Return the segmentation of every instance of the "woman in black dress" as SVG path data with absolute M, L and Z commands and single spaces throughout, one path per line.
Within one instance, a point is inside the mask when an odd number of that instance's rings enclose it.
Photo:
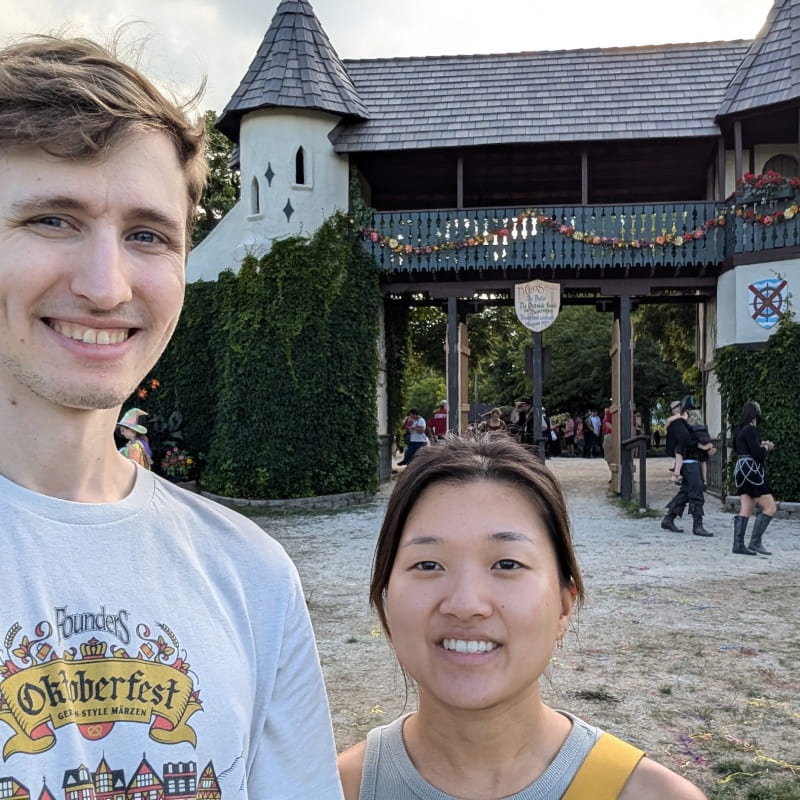
M 764 466 L 766 453 L 775 447 L 771 441 L 762 441 L 756 426 L 761 422 L 761 407 L 756 401 L 750 401 L 744 405 L 740 423 L 736 428 L 733 435 L 733 447 L 738 457 L 734 471 L 734 480 L 740 496 L 740 514 L 733 517 L 734 527 L 733 553 L 752 555 L 760 554 L 771 555 L 762 545 L 762 536 L 777 511 L 777 505 L 766 477 Z M 745 546 L 744 541 L 747 524 L 757 502 L 760 507 L 754 525 L 749 543 Z

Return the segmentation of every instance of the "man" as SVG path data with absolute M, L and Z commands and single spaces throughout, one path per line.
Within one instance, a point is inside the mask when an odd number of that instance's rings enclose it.
M 704 506 L 703 479 L 699 461 L 701 447 L 688 422 L 689 412 L 695 409 L 694 397 L 688 396 L 681 401 L 678 417 L 669 424 L 668 434 L 672 431 L 675 453 L 674 478 L 680 478 L 680 489 L 667 506 L 667 511 L 661 523 L 661 528 L 675 532 L 683 532 L 675 523 L 675 518 L 682 516 L 687 503 L 693 520 L 692 534 L 708 538 L 714 535 L 703 527 Z M 709 452 L 715 452 L 713 446 L 708 446 Z
M 517 399 L 511 417 L 512 422 L 517 426 L 518 435 L 518 439 L 522 444 L 532 445 L 534 441 L 533 432 L 533 423 L 534 417 L 530 400 L 524 397 Z
M 601 432 L 602 430 L 602 422 L 596 409 L 591 409 L 588 421 L 591 427 L 592 437 L 592 443 L 590 449 L 590 457 L 595 457 L 598 451 L 602 446 Z
M 408 464 L 413 458 L 416 452 L 422 447 L 428 445 L 427 425 L 426 420 L 419 414 L 418 410 L 414 408 L 409 411 L 409 415 L 412 419 L 412 424 L 409 441 L 404 458 L 397 464 L 404 466 Z
M 178 321 L 184 293 L 184 268 L 193 219 L 205 178 L 203 124 L 191 120 L 141 75 L 92 42 L 38 37 L 0 51 L 0 435 L 0 511 L 5 555 L 0 623 L 5 648 L 0 676 L 0 734 L 5 774 L 23 787 L 74 786 L 86 795 L 148 786 L 148 795 L 206 793 L 224 798 L 340 798 L 331 725 L 317 653 L 298 575 L 282 548 L 254 524 L 234 512 L 165 482 L 117 453 L 112 433 L 122 404 L 160 356 Z
M 440 401 L 438 409 L 433 412 L 430 424 L 430 428 L 434 441 L 445 436 L 448 429 L 448 423 L 447 404 L 446 400 Z

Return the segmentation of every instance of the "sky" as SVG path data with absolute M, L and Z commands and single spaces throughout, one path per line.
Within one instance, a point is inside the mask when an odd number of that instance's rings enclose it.
M 561 0 L 517 0 L 505 4 L 496 0 L 310 0 L 318 19 L 341 59 L 514 52 L 743 39 L 754 39 L 766 19 L 773 0 Z M 205 74 L 208 83 L 202 107 L 221 112 L 238 85 L 256 53 L 280 0 L 25 0 L 5 3 L 0 19 L 0 43 L 4 44 L 26 34 L 64 30 L 104 41 L 118 23 L 137 21 L 126 40 L 149 37 L 140 66 L 154 81 L 182 96 L 191 95 Z M 676 87 L 678 93 L 691 87 Z

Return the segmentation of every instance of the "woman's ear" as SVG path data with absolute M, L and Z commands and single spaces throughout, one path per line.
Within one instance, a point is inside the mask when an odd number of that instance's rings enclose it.
M 561 600 L 562 604 L 560 618 L 564 633 L 566 629 L 569 625 L 577 596 L 577 588 L 573 580 L 569 579 L 569 584 L 561 588 Z

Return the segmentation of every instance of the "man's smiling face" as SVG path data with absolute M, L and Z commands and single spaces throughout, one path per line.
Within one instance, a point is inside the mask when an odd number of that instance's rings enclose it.
M 121 404 L 158 359 L 176 326 L 183 300 L 187 204 L 185 180 L 173 146 L 165 134 L 142 133 L 124 142 L 102 161 L 66 161 L 32 148 L 0 152 L 0 390 L 8 399 L 28 392 L 54 404 L 82 409 L 111 408 Z

